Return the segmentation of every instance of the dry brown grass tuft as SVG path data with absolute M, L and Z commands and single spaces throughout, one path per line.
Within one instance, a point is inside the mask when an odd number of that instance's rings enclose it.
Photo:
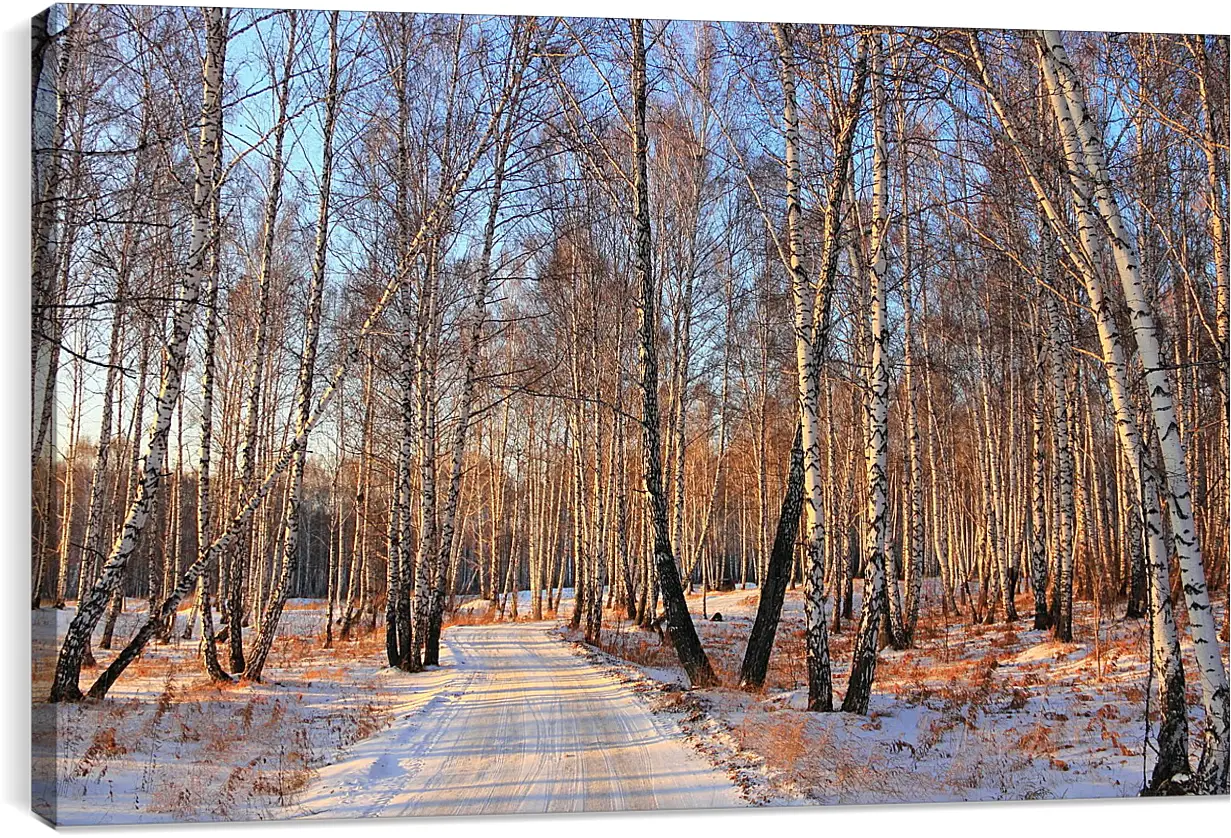
M 1052 736 L 1051 726 L 1043 722 L 1039 722 L 1032 726 L 1017 740 L 1016 747 L 1021 753 L 1032 757 L 1048 755 L 1056 748 Z
M 763 755 L 767 768 L 795 779 L 805 770 L 803 762 L 808 750 L 808 742 L 806 734 L 807 714 L 789 710 L 773 712 L 749 712 L 736 732 L 742 749 Z
M 677 661 L 674 651 L 666 640 L 660 638 L 657 633 L 643 630 L 634 626 L 607 626 L 600 637 L 599 648 L 610 655 L 633 663 L 640 666 L 655 668 L 667 668 L 676 665 Z
M 453 626 L 468 626 L 493 624 L 500 621 L 500 614 L 495 603 L 489 603 L 487 608 L 482 610 L 473 608 L 459 609 L 445 616 L 442 622 L 442 628 Z
M 766 687 L 774 689 L 793 690 L 806 681 L 805 661 L 806 655 L 806 637 L 803 628 L 784 620 L 778 629 L 766 679 Z
M 252 785 L 252 792 L 266 796 L 277 802 L 278 806 L 286 806 L 296 794 L 307 786 L 315 774 L 312 764 L 314 760 L 311 744 L 306 729 L 297 728 L 289 743 L 284 739 L 279 740 L 277 748 L 262 760 L 262 768 Z M 275 704 L 275 711 L 270 723 L 275 726 L 281 717 Z
M 98 729 L 73 774 L 79 777 L 86 777 L 95 769 L 106 763 L 110 759 L 122 756 L 128 753 L 128 748 L 117 741 L 117 730 L 115 726 Z

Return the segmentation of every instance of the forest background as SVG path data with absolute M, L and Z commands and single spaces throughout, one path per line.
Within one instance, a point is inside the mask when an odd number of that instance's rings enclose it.
M 1068 29 L 1228 32 L 1231 28 L 1231 15 L 1221 3 L 1144 4 L 1099 2 L 1077 6 L 1052 0 L 1034 3 L 1020 10 L 959 0 L 940 7 L 895 0 L 855 9 L 773 0 L 757 5 L 754 14 L 763 19 L 859 23 L 999 27 L 1059 26 Z M 15 819 L 19 834 L 42 828 L 27 814 L 25 753 L 28 734 L 26 679 L 18 673 L 27 666 L 28 632 L 24 545 L 29 543 L 28 486 L 25 482 L 30 407 L 23 398 L 11 400 L 0 418 L 0 437 L 5 441 L 4 529 L 21 548 L 10 553 L 4 587 L 12 601 L 6 604 L 3 631 L 16 642 L 4 643 L 9 687 L 5 692 L 7 758 L 0 766 L 0 784 L 5 820 Z M 28 128 L 28 99 L 24 95 L 29 17 L 41 4 L 21 2 L 6 6 L 3 25 L 5 68 L 5 129 L 0 133 L 9 165 L 3 168 L 3 194 L 10 196 L 4 208 L 9 277 L 23 277 L 27 260 Z M 670 18 L 747 19 L 749 8 L 739 3 L 680 0 L 653 3 L 624 0 L 597 5 L 551 0 L 491 0 L 460 3 L 448 0 L 413 7 L 404 2 L 340 0 L 330 5 L 357 10 L 366 9 L 544 14 L 639 15 Z M 1061 824 L 1071 832 L 1131 825 L 1143 830 L 1163 829 L 1177 816 L 1175 808 L 1143 805 L 1113 807 L 1089 805 L 1079 807 L 1031 804 L 1036 828 L 1047 829 Z M 907 826 L 920 835 L 952 835 L 978 831 L 1005 816 L 1001 808 L 976 807 L 928 807 L 877 811 L 878 827 L 890 830 Z M 14 279 L 6 284 L 3 311 L 10 328 L 0 329 L 5 363 L 0 365 L 0 388 L 5 392 L 26 392 L 26 360 L 29 356 L 28 287 Z M 515 836 L 543 828 L 541 820 L 415 825 L 420 829 L 448 829 L 453 834 L 498 828 Z M 1226 800 L 1185 810 L 1184 816 L 1195 829 L 1226 820 Z M 842 829 L 865 818 L 867 811 L 826 810 L 826 827 Z M 586 827 L 604 833 L 628 827 L 622 818 L 589 822 Z M 640 828 L 662 826 L 672 815 L 644 815 Z M 696 827 L 712 830 L 721 814 L 696 815 Z M 767 816 L 788 819 L 822 816 L 809 813 L 776 812 Z M 365 824 L 368 829 L 405 829 L 405 823 Z M 784 822 L 776 828 L 816 828 L 816 823 Z M 282 2 L 278 6 L 311 8 L 318 3 Z

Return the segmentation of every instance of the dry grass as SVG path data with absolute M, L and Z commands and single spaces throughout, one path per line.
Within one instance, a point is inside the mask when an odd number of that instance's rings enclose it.
M 871 714 L 858 718 L 842 714 L 812 714 L 798 710 L 806 682 L 803 614 L 794 607 L 783 611 L 764 689 L 752 692 L 734 690 L 758 594 L 750 593 L 723 601 L 724 624 L 693 618 L 722 687 L 695 692 L 706 712 L 685 729 L 700 734 L 717 727 L 729 731 L 731 767 L 755 762 L 779 793 L 830 802 L 1044 798 L 1058 796 L 1069 783 L 1111 794 L 1133 794 L 1139 774 L 1148 649 L 1143 627 L 1111 617 L 1116 610 L 1106 605 L 1096 621 L 1092 602 L 1075 602 L 1075 643 L 1058 643 L 1032 628 L 1033 600 L 1028 592 L 1019 597 L 1017 623 L 972 624 L 967 605 L 957 614 L 942 615 L 934 591 L 916 628 L 914 649 L 882 651 L 878 658 Z M 627 629 L 618 620 L 605 628 L 603 648 L 614 656 L 651 669 L 679 670 L 673 654 L 656 636 Z M 857 621 L 843 620 L 841 633 L 829 633 L 835 701 L 844 695 Z M 682 697 L 667 702 L 688 717 L 694 702 Z M 1189 704 L 1200 706 L 1196 685 L 1190 682 Z
M 493 624 L 500 621 L 499 611 L 495 603 L 490 603 L 487 608 L 482 610 L 469 608 L 464 610 L 460 609 L 446 616 L 442 621 L 442 629 L 453 626 L 468 626 Z
M 214 683 L 203 673 L 194 642 L 175 641 L 165 646 L 154 646 L 130 666 L 109 697 L 101 702 L 52 705 L 45 702 L 55 664 L 55 654 L 47 649 L 33 657 L 34 688 L 32 710 L 37 738 L 41 737 L 48 781 L 56 783 L 54 793 L 77 809 L 114 808 L 189 821 L 213 819 L 277 817 L 285 812 L 334 752 L 373 735 L 388 725 L 397 693 L 367 677 L 381 671 L 385 645 L 382 631 L 355 631 L 350 638 L 324 650 L 322 636 L 280 636 L 269 659 L 265 683 Z M 100 665 L 105 665 L 116 651 L 97 651 Z M 92 671 L 82 672 L 82 689 L 90 686 Z
M 294 803 L 297 795 L 311 782 L 324 754 L 313 747 L 312 728 L 325 730 L 329 750 L 344 748 L 373 735 L 389 724 L 389 708 L 375 699 L 346 706 L 326 714 L 310 714 L 302 704 L 302 694 L 272 696 L 246 687 L 213 685 L 206 681 L 181 690 L 170 677 L 153 703 L 134 699 L 68 707 L 75 727 L 95 730 L 69 774 L 80 783 L 71 788 L 87 796 L 106 786 L 112 767 L 144 766 L 138 796 L 145 811 L 172 815 L 177 821 L 237 817 L 254 811 L 271 813 Z M 304 669 L 303 676 L 337 675 L 342 671 L 320 667 Z
M 764 755 L 765 764 L 772 771 L 796 781 L 808 749 L 806 730 L 807 718 L 805 714 L 787 710 L 769 712 L 753 710 L 746 715 L 742 724 L 737 728 L 736 733 L 741 749 Z
M 644 630 L 622 622 L 615 625 L 607 625 L 600 637 L 599 648 L 613 656 L 647 668 L 668 668 L 676 665 L 677 659 L 669 641 L 661 637 L 655 632 Z

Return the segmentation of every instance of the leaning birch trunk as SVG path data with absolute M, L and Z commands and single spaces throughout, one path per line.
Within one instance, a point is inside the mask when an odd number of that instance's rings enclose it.
M 223 57 L 229 15 L 217 8 L 203 9 L 206 31 L 200 135 L 193 154 L 195 166 L 191 230 L 181 296 L 176 305 L 171 336 L 165 351 L 160 388 L 136 496 L 129 510 L 120 535 L 90 592 L 81 598 L 78 611 L 68 629 L 59 656 L 49 701 L 78 701 L 82 696 L 78 683 L 81 664 L 89 639 L 135 548 L 157 494 L 166 458 L 172 413 L 179 398 L 183 368 L 206 265 L 210 239 L 211 215 L 221 104 Z
M 1127 368 L 1117 326 L 1091 257 L 1096 244 L 1092 237 L 1095 228 L 1086 181 L 1077 174 L 1081 171 L 1080 150 L 1071 131 L 1062 135 L 1070 168 L 1074 174 L 1071 193 L 1078 213 L 1078 237 L 1072 235 L 1034 168 L 1033 158 L 1023 150 L 1019 131 L 997 95 L 976 37 L 969 38 L 981 81 L 1008 136 L 1018 152 L 1045 217 L 1075 266 L 1091 301 L 1107 376 L 1118 437 L 1138 487 L 1148 540 L 1151 567 L 1152 669 L 1156 674 L 1165 719 L 1160 727 L 1159 755 L 1151 788 L 1160 790 L 1170 777 L 1181 787 L 1187 782 L 1186 726 L 1183 675 L 1176 632 L 1170 606 L 1168 559 L 1164 541 L 1156 478 L 1148 465 L 1128 387 Z M 1057 415 L 1067 420 L 1067 415 L 1059 412 L 1064 400 L 1063 374 L 1058 360 L 1059 332 L 1055 298 L 1048 293 L 1049 330 L 1056 387 Z M 1058 125 L 1072 122 L 1064 96 L 1060 95 L 1053 69 L 1040 49 L 1040 59 Z M 1071 509 L 1061 515 L 1062 528 L 1071 539 Z M 1067 426 L 1057 443 L 1069 451 Z
M 640 339 L 639 360 L 643 405 L 644 476 L 653 532 L 654 564 L 665 609 L 667 626 L 679 660 L 692 686 L 711 686 L 717 681 L 689 613 L 671 544 L 666 500 L 662 483 L 660 420 L 658 405 L 657 317 L 656 310 L 657 289 L 654 276 L 647 171 L 648 138 L 646 133 L 647 79 L 644 20 L 634 19 L 629 22 L 633 43 L 632 66 L 634 176 L 633 181 L 634 274 L 637 283 Z
M 338 110 L 338 11 L 333 11 L 330 18 L 330 53 L 323 136 L 321 184 L 314 255 L 297 396 L 297 439 L 303 440 L 296 446 L 291 465 L 289 494 L 285 515 L 281 574 L 264 611 L 255 647 L 244 673 L 245 680 L 260 681 L 299 562 L 299 520 L 312 408 L 312 398 L 321 323 L 328 246 L 333 157 L 333 136 Z M 292 13 L 292 43 L 293 47 L 294 17 Z
M 788 582 L 796 535 L 803 506 L 804 462 L 801 427 L 797 426 L 790 456 L 790 465 L 775 537 L 763 577 L 759 581 L 761 587 L 757 611 L 747 644 L 741 668 L 740 686 L 746 689 L 760 689 L 764 683 Z
M 1049 29 L 1043 33 L 1043 58 L 1049 81 L 1059 95 L 1053 96 L 1061 131 L 1081 145 L 1084 165 L 1093 183 L 1094 206 L 1106 231 L 1128 306 L 1130 322 L 1143 367 L 1156 436 L 1162 456 L 1167 504 L 1186 600 L 1189 629 L 1197 659 L 1207 725 L 1198 773 L 1201 790 L 1211 794 L 1227 793 L 1231 741 L 1231 715 L 1227 674 L 1217 638 L 1217 629 L 1210 604 L 1199 537 L 1194 524 L 1186 455 L 1172 396 L 1172 386 L 1151 301 L 1147 297 L 1134 240 L 1127 230 L 1107 170 L 1103 139 L 1086 106 L 1084 92 L 1057 32 Z M 1067 118 L 1061 118 L 1061 103 L 1067 107 Z

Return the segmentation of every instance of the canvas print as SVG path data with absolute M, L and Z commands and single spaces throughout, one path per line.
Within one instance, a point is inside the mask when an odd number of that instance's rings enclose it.
M 31 369 L 33 809 L 60 825 L 1228 794 L 1228 40 L 1225 35 L 509 16 L 70 3 L 32 19 Z

